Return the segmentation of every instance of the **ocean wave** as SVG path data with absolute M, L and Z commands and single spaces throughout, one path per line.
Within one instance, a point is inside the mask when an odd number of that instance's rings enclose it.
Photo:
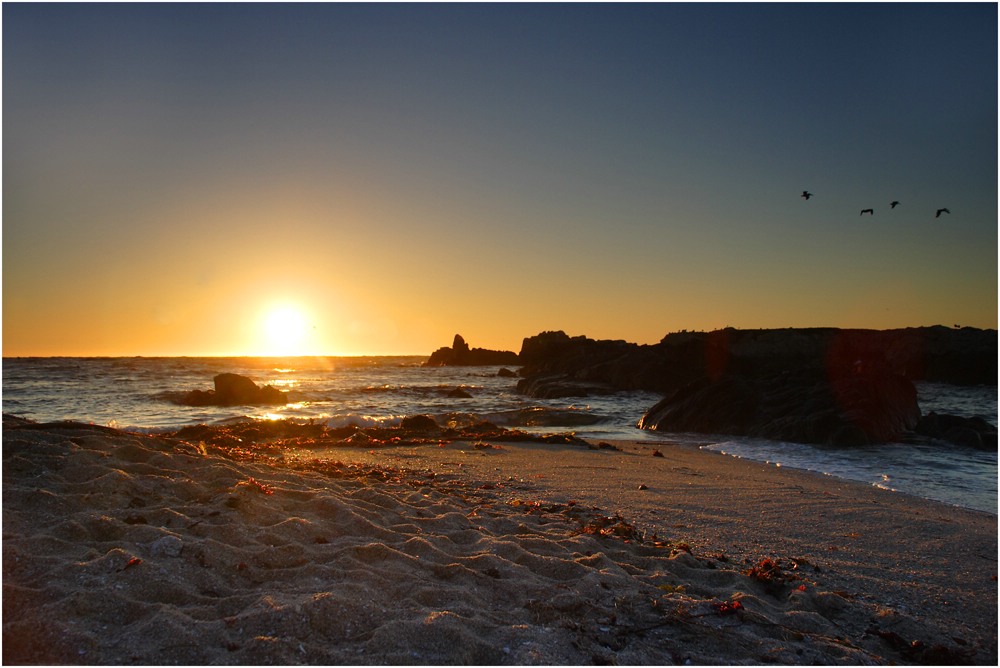
M 341 392 L 346 395 L 363 394 L 370 394 L 395 393 L 411 395 L 437 396 L 459 388 L 473 391 L 481 388 L 475 385 L 465 384 L 408 385 L 381 384 L 383 385 L 372 385 L 356 388 L 344 388 Z
M 405 415 L 375 415 L 351 412 L 333 415 L 326 414 L 310 415 L 292 415 L 284 413 L 279 410 L 259 414 L 230 416 L 208 421 L 211 425 L 238 425 L 251 423 L 275 421 L 279 420 L 297 424 L 315 424 L 333 428 L 352 426 L 363 428 L 379 428 L 399 426 Z
M 169 426 L 144 426 L 124 424 L 115 419 L 111 419 L 104 425 L 110 428 L 132 433 L 150 435 L 156 435 L 175 431 L 177 427 Z
M 405 416 L 401 415 L 395 415 L 377 416 L 349 413 L 349 414 L 327 417 L 317 421 L 328 427 L 333 428 L 352 426 L 363 428 L 368 427 L 398 427 Z
M 153 400 L 162 401 L 182 406 L 187 405 L 185 399 L 191 391 L 169 390 L 164 391 L 158 392 L 149 395 Z

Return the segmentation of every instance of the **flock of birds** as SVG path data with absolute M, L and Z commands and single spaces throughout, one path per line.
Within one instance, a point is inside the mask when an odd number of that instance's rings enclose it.
M 948 208 L 941 208 L 936 210 L 935 218 L 939 218 L 942 213 L 951 213 Z M 868 208 L 860 210 L 860 215 L 868 214 L 874 216 L 874 212 L 873 208 Z M 801 197 L 808 200 L 814 195 L 808 191 L 803 191 Z M 894 208 L 900 204 L 900 202 L 895 200 L 890 203 L 890 208 Z

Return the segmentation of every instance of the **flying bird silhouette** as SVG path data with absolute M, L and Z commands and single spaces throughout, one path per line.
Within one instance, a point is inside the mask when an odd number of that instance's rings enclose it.
M 893 201 L 890 203 L 890 207 L 893 208 L 894 208 L 901 203 L 898 201 Z
M 865 209 L 861 210 L 860 215 L 864 215 L 866 213 L 873 215 L 873 209 L 869 208 L 870 209 Z
M 801 197 L 802 197 L 807 200 L 811 197 L 813 196 L 813 194 L 807 191 L 803 191 Z
M 945 208 L 941 208 L 936 211 L 935 218 L 939 218 L 942 213 L 946 213 L 950 214 L 951 213 L 949 209 Z

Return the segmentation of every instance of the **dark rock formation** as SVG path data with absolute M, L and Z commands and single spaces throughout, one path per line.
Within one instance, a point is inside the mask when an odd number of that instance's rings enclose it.
M 565 374 L 556 373 L 552 374 L 539 374 L 530 376 L 519 381 L 516 388 L 519 393 L 538 398 L 550 399 L 564 397 L 581 397 L 611 394 L 619 390 L 606 383 L 592 382 L 573 378 Z
M 472 394 L 460 387 L 457 387 L 448 392 L 446 396 L 450 398 L 472 398 Z
M 920 419 L 916 426 L 915 431 L 919 434 L 956 444 L 983 450 L 996 450 L 998 446 L 998 436 L 997 429 L 991 424 L 981 417 L 966 418 L 952 415 L 931 412 Z
M 425 366 L 478 366 L 515 365 L 519 364 L 518 354 L 510 351 L 498 351 L 479 348 L 470 348 L 461 335 L 456 334 L 451 348 L 443 347 L 431 354 Z
M 236 374 L 224 373 L 214 376 L 215 389 L 207 391 L 199 390 L 193 390 L 183 395 L 178 402 L 184 405 L 195 406 L 278 405 L 287 404 L 287 397 L 285 393 L 269 385 L 262 388 L 257 386 L 250 378 Z
M 655 345 L 640 345 L 619 340 L 594 340 L 553 330 L 524 339 L 520 354 L 473 349 L 457 334 L 452 347 L 433 353 L 427 365 L 521 364 L 517 392 L 539 398 L 577 397 L 606 394 L 623 390 L 655 391 L 667 397 L 647 412 L 639 426 L 650 429 L 738 434 L 812 443 L 852 444 L 896 440 L 917 425 L 920 415 L 913 382 L 922 380 L 959 384 L 997 384 L 997 331 L 936 326 L 890 330 L 868 330 L 825 328 L 750 330 L 728 328 L 711 332 L 682 332 L 669 334 Z M 967 424 L 937 428 L 929 420 L 924 428 L 951 442 L 996 444 L 995 431 Z
M 603 383 L 620 390 L 646 390 L 668 394 L 696 380 L 734 374 L 758 377 L 789 370 L 808 369 L 817 371 L 848 368 L 856 364 L 887 364 L 891 370 L 913 381 L 923 380 L 960 384 L 997 384 L 997 330 L 953 329 L 939 326 L 890 330 L 849 330 L 832 328 L 740 330 L 730 328 L 709 332 L 683 332 L 668 334 L 656 345 L 641 345 L 619 341 L 597 341 L 582 336 L 570 337 L 563 332 L 545 332 L 524 340 L 520 354 L 522 377 L 559 373 L 571 380 Z
M 838 445 L 859 445 L 897 440 L 917 425 L 920 415 L 915 388 L 909 380 L 884 367 L 859 368 L 834 376 L 812 370 L 783 372 L 773 375 L 757 376 L 728 374 L 715 379 L 706 377 L 680 389 L 651 408 L 639 422 L 640 428 L 666 431 L 729 434 L 798 442 Z
M 518 384 L 518 392 L 541 398 L 551 398 L 557 396 L 584 396 L 607 393 L 620 390 L 658 389 L 661 381 L 669 376 L 669 370 L 664 364 L 664 360 L 654 346 L 643 346 L 619 340 L 593 340 L 582 336 L 570 337 L 561 331 L 546 332 L 523 340 L 520 356 L 523 366 L 519 374 L 526 379 Z M 681 378 L 684 370 L 675 367 L 674 372 Z M 685 377 L 685 382 L 696 379 L 697 375 Z
M 432 416 L 419 414 L 404 417 L 401 421 L 400 428 L 404 430 L 423 431 L 434 430 L 440 427 Z
M 523 380 L 518 383 L 518 392 L 540 398 L 602 394 L 619 390 L 648 390 L 668 397 L 648 412 L 640 424 L 645 428 L 737 434 L 813 443 L 860 443 L 894 440 L 915 427 L 919 414 L 912 381 L 924 380 L 960 384 L 997 383 L 997 331 L 936 327 L 889 330 L 847 330 L 828 328 L 753 330 L 724 329 L 711 332 L 682 332 L 667 335 L 656 345 L 640 345 L 618 341 L 597 341 L 580 336 L 570 337 L 563 332 L 545 332 L 524 340 L 520 354 Z M 963 431 L 968 442 L 976 440 Z

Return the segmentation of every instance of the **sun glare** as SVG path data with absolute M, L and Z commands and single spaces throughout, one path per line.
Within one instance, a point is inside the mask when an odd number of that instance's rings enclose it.
M 309 343 L 310 325 L 309 320 L 300 308 L 290 305 L 281 305 L 270 308 L 263 315 L 260 348 L 263 355 L 285 355 L 290 356 L 308 354 L 307 348 Z

